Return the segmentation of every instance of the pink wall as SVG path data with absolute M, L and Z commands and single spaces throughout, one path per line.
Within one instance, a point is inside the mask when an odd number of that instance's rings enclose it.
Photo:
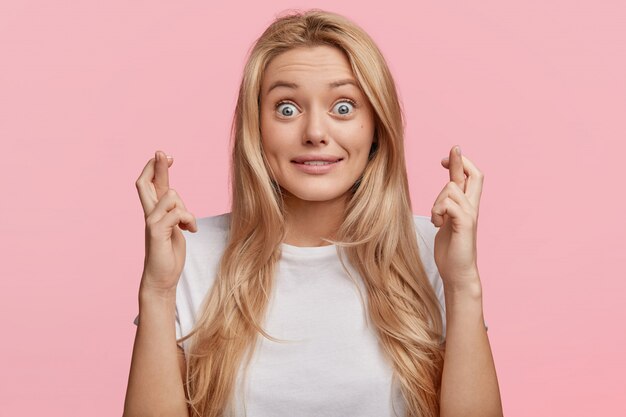
M 138 287 L 143 261 L 143 217 L 134 182 L 156 148 L 175 156 L 170 182 L 198 218 L 228 211 L 228 132 L 246 51 L 276 13 L 287 8 L 319 7 L 347 15 L 366 29 L 380 45 L 397 80 L 407 118 L 407 145 L 414 213 L 427 215 L 448 174 L 438 161 L 457 143 L 485 174 L 479 229 L 479 249 L 485 313 L 507 416 L 553 416 L 626 415 L 623 398 L 626 342 L 624 296 L 625 231 L 624 171 L 626 128 L 626 7 L 620 1 L 483 1 L 475 5 L 386 1 L 367 4 L 355 1 L 277 1 L 272 8 L 232 1 L 209 7 L 208 2 L 145 2 L 109 1 L 51 2 L 19 0 L 0 4 L 0 137 L 2 141 L 1 271 L 0 415 L 95 416 L 121 415 L 133 341 Z

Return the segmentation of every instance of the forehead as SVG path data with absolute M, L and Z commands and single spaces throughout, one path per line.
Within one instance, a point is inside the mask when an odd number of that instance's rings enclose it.
M 268 94 L 270 88 L 278 82 L 292 83 L 305 87 L 351 79 L 358 85 L 357 81 L 353 74 L 349 61 L 344 52 L 335 47 L 322 45 L 311 47 L 298 47 L 282 53 L 271 60 L 264 73 L 261 87 L 263 95 Z

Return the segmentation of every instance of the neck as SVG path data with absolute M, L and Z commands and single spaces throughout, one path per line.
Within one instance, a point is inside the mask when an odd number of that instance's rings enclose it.
M 285 209 L 286 235 L 283 243 L 295 246 L 308 247 L 329 245 L 321 238 L 335 238 L 335 234 L 343 221 L 347 199 L 347 194 L 336 199 L 327 201 L 305 201 L 292 196 L 285 196 Z

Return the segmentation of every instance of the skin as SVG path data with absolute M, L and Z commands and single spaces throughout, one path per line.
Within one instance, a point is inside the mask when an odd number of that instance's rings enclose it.
M 433 204 L 431 220 L 439 229 L 435 239 L 435 260 L 441 275 L 450 290 L 469 289 L 476 284 L 471 280 L 478 275 L 476 240 L 479 204 L 484 176 L 468 157 L 461 155 L 460 147 L 454 146 L 450 151 L 449 156 L 442 160 L 442 166 L 449 170 L 450 181 L 445 185 Z
M 300 246 L 316 246 L 325 244 L 320 237 L 331 236 L 341 222 L 349 190 L 365 168 L 373 140 L 374 124 L 373 111 L 363 93 L 358 89 L 347 86 L 332 91 L 327 88 L 327 82 L 353 77 L 347 58 L 337 49 L 327 46 L 299 48 L 285 52 L 270 62 L 263 79 L 261 93 L 261 128 L 263 148 L 276 179 L 283 190 L 287 212 L 287 231 L 285 243 Z M 447 328 L 440 411 L 442 417 L 465 416 L 500 417 L 503 413 L 495 367 L 484 323 L 482 304 L 482 289 L 477 264 L 476 237 L 479 204 L 484 176 L 468 157 L 461 155 L 460 147 L 454 146 L 441 165 L 449 171 L 449 179 L 433 204 L 431 221 L 439 228 L 435 238 L 434 258 L 444 284 Z M 345 166 L 323 175 L 311 175 L 295 169 L 290 160 L 303 153 L 327 153 L 344 158 Z M 355 95 L 350 97 L 358 103 L 353 116 L 343 119 L 335 113 L 337 102 L 350 93 Z M 281 87 L 269 91 L 270 85 L 279 80 L 299 84 L 298 90 Z M 284 116 L 285 106 L 275 107 L 284 98 L 293 102 Z
M 346 86 L 329 91 L 327 83 L 352 76 L 347 59 L 332 47 L 315 47 L 292 50 L 278 56 L 270 63 L 262 85 L 261 118 L 263 147 L 280 186 L 284 189 L 287 212 L 287 236 L 285 242 L 296 246 L 317 246 L 325 244 L 321 237 L 330 236 L 340 223 L 350 188 L 362 173 L 373 141 L 374 123 L 372 110 L 361 90 Z M 446 346 L 441 386 L 440 413 L 442 417 L 462 416 L 500 417 L 503 412 L 494 362 L 484 322 L 482 302 L 482 288 L 477 263 L 476 241 L 479 206 L 484 176 L 470 159 L 458 152 L 455 145 L 441 162 L 443 167 L 449 171 L 449 180 L 434 201 L 431 220 L 439 229 L 435 237 L 434 259 L 444 284 L 446 311 Z M 168 169 L 171 164 L 162 152 L 157 152 L 159 158 L 150 160 L 137 183 L 148 226 L 146 266 L 141 289 L 143 297 L 152 301 L 165 297 L 171 300 L 184 256 L 184 240 L 178 228 L 197 232 L 196 219 L 185 208 L 180 198 L 169 186 Z M 331 173 L 315 176 L 301 172 L 291 165 L 291 159 L 305 153 L 326 153 L 343 157 L 345 165 Z M 344 118 L 336 113 L 346 96 L 358 103 L 354 115 Z M 295 104 L 286 107 L 294 110 L 282 119 L 277 113 L 276 102 L 287 97 Z M 269 86 L 278 79 L 300 84 L 297 90 L 280 87 L 268 93 Z M 184 376 L 184 360 L 179 352 L 180 373 Z M 168 352 L 161 355 L 171 359 L 175 354 Z
M 333 233 L 341 223 L 350 189 L 364 171 L 374 138 L 374 113 L 366 96 L 356 85 L 348 84 L 329 89 L 328 83 L 340 80 L 351 79 L 358 85 L 346 56 L 339 49 L 328 46 L 298 47 L 285 52 L 272 59 L 267 67 L 262 80 L 260 105 L 262 145 L 270 166 L 278 183 L 283 190 L 286 209 L 286 234 L 285 243 L 297 246 L 321 246 L 326 244 L 321 237 L 333 237 Z M 301 172 L 290 160 L 304 154 L 330 154 L 344 159 L 329 173 L 318 175 Z M 269 90 L 277 80 L 298 84 L 297 89 L 282 86 Z
M 158 150 L 154 158 L 150 159 L 135 183 L 143 209 L 146 226 L 145 231 L 145 252 L 144 265 L 139 292 L 139 321 L 136 333 L 124 407 L 124 416 L 155 415 L 189 416 L 185 399 L 186 395 L 183 382 L 186 373 L 184 351 L 175 344 L 175 326 L 167 326 L 163 323 L 173 323 L 175 317 L 176 287 L 185 259 L 185 239 L 180 229 L 196 233 L 198 229 L 195 217 L 186 208 L 180 196 L 169 184 L 168 169 L 174 161 Z
M 503 412 L 496 371 L 483 316 L 482 289 L 477 263 L 476 237 L 480 198 L 482 191 L 484 175 L 469 158 L 461 154 L 460 148 L 456 146 L 450 150 L 449 156 L 441 161 L 443 167 L 449 170 L 449 180 L 434 201 L 431 220 L 439 229 L 435 237 L 434 257 L 443 282 L 446 308 L 446 345 L 441 389 L 440 412 L 441 417 L 464 416 L 486 416 L 501 417 Z

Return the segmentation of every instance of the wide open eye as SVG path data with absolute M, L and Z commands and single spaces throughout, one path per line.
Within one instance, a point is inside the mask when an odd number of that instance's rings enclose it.
M 290 117 L 294 115 L 294 113 L 298 111 L 294 104 L 290 102 L 288 102 L 282 101 L 284 102 L 279 102 L 276 106 L 276 111 L 277 109 L 281 116 L 286 117 Z
M 336 104 L 333 109 L 337 109 L 338 114 L 342 115 L 343 116 L 348 115 L 350 114 L 351 106 L 353 110 L 355 106 L 355 104 L 352 100 L 344 99 Z

